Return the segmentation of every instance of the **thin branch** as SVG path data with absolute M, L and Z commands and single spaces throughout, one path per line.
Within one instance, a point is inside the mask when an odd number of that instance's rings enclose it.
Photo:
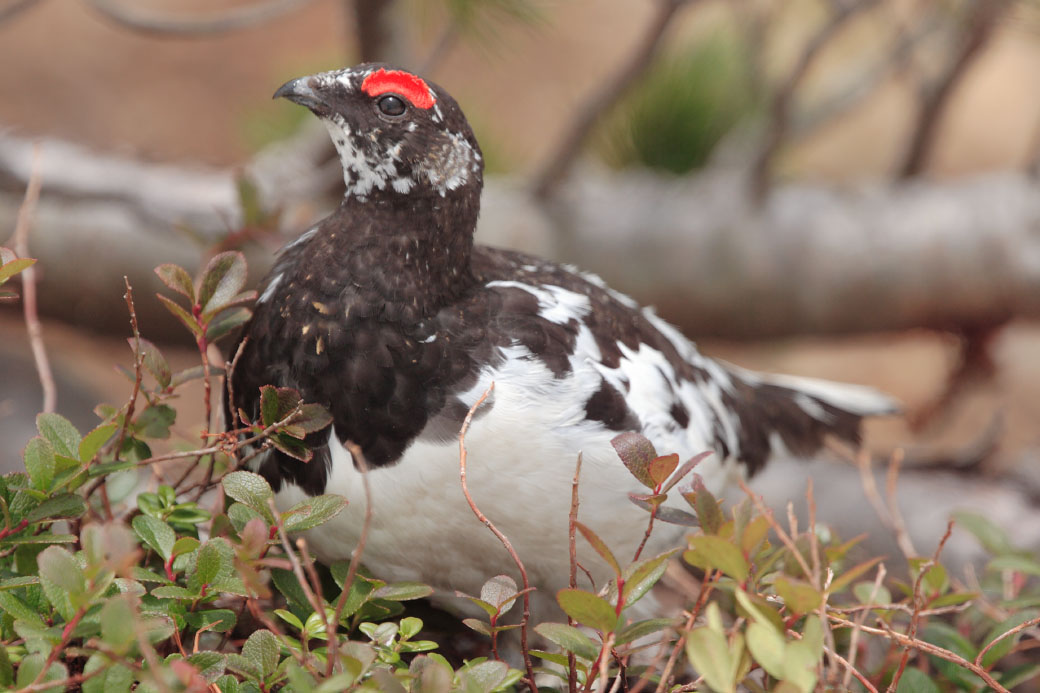
M 124 275 L 124 283 L 126 290 L 124 297 L 126 302 L 134 341 L 135 367 L 135 377 L 131 395 L 126 406 L 126 410 L 116 446 L 114 452 L 114 461 L 118 461 L 134 412 L 143 379 L 143 367 L 144 355 L 141 346 L 141 340 L 132 287 L 127 276 Z
M 527 628 L 530 617 L 530 585 L 526 569 L 523 563 L 509 540 L 480 510 L 470 494 L 467 483 L 467 452 L 465 446 L 465 435 L 477 410 L 494 390 L 493 381 L 469 410 L 458 435 L 459 449 L 460 478 L 463 492 L 469 506 L 476 517 L 482 523 L 496 536 L 506 549 L 517 566 L 521 577 L 523 588 L 523 613 L 520 626 L 521 643 L 527 678 L 526 682 L 532 693 L 538 693 L 533 671 L 533 667 L 527 643 Z
M 579 451 L 572 483 L 572 491 L 568 527 L 569 559 L 569 584 L 570 589 L 576 589 L 577 569 L 576 546 L 576 526 L 579 504 L 579 481 L 582 463 L 582 455 Z M 572 651 L 568 651 L 568 693 L 577 693 L 577 680 L 576 657 Z M 573 627 L 577 625 L 576 621 L 568 613 L 568 625 Z
M 42 327 L 38 316 L 35 266 L 30 266 L 21 272 L 23 313 L 34 361 L 43 392 L 43 412 L 54 413 L 56 406 L 56 387 L 42 337 Z M 13 249 L 20 258 L 29 257 L 28 237 L 41 186 L 40 161 L 40 144 L 34 144 L 32 161 L 29 178 L 24 197 L 18 211 L 13 238 Z
M 352 441 L 347 441 L 345 444 L 361 474 L 365 500 L 365 513 L 357 545 L 353 551 L 347 573 L 334 611 L 333 622 L 334 627 L 338 627 L 350 590 L 361 562 L 361 557 L 365 548 L 373 516 L 371 487 L 368 475 L 368 468 L 367 461 L 360 447 Z M 326 677 L 331 677 L 338 655 L 338 644 L 334 639 L 330 639 L 330 653 L 326 667 Z
M 851 2 L 834 3 L 835 10 L 828 20 L 823 24 L 807 43 L 794 66 L 773 96 L 770 108 L 769 124 L 762 146 L 754 163 L 751 175 L 751 190 L 756 200 L 762 201 L 769 190 L 771 179 L 772 164 L 786 137 L 791 119 L 791 106 L 794 96 L 819 54 L 844 27 L 849 21 L 860 13 L 878 4 L 878 0 L 858 0 Z
M 24 11 L 28 9 L 39 2 L 39 0 L 15 0 L 0 10 L 0 23 L 7 21 Z
M 740 487 L 751 500 L 760 514 L 766 518 L 767 522 L 796 560 L 805 575 L 812 575 L 812 572 L 801 551 L 799 551 L 792 538 L 783 529 L 776 520 L 772 510 L 765 505 L 761 497 L 756 495 L 746 484 L 743 480 L 739 480 Z
M 948 522 L 946 530 L 935 551 L 932 558 L 926 561 L 918 567 L 918 574 L 914 583 L 912 594 L 913 609 L 907 635 L 912 639 L 916 638 L 921 616 L 921 612 L 924 602 L 921 592 L 924 578 L 934 565 L 938 564 L 940 555 L 953 530 L 954 522 L 951 518 Z M 894 675 L 888 688 L 888 693 L 894 692 L 909 660 L 910 649 L 905 649 L 898 668 Z
M 855 671 L 855 664 L 858 653 L 858 644 L 862 626 L 868 613 L 868 610 L 862 610 L 857 616 L 853 630 L 849 640 L 849 650 L 848 665 L 842 684 L 843 689 L 848 689 L 851 682 L 851 677 Z M 868 601 L 867 599 L 868 604 L 872 604 L 876 598 L 880 590 L 887 571 L 883 563 L 878 566 L 876 575 Z
M 1035 617 L 1012 628 L 998 636 L 988 643 L 981 649 L 977 655 L 974 663 L 980 667 L 982 660 L 987 652 L 999 642 L 1008 637 L 1034 626 L 1040 624 L 1040 617 Z
M 692 0 L 659 0 L 656 14 L 638 45 L 618 71 L 599 88 L 579 109 L 557 145 L 551 150 L 555 153 L 534 177 L 532 191 L 536 198 L 544 200 L 550 198 L 552 192 L 568 174 L 586 139 L 598 119 L 614 105 L 634 82 L 646 71 L 657 53 L 666 31 L 681 8 L 694 2 Z
M 447 56 L 456 43 L 460 34 L 457 22 L 450 19 L 438 37 L 433 47 L 421 63 L 421 67 L 420 71 L 424 74 L 429 74 L 433 72 Z
M 668 688 L 673 670 L 678 660 L 679 655 L 683 648 L 687 635 L 691 631 L 696 620 L 707 602 L 708 598 L 714 587 L 715 583 L 722 574 L 720 570 L 707 570 L 702 581 L 701 590 L 693 609 L 689 612 L 686 623 L 681 631 L 678 639 L 674 646 L 664 669 L 660 677 L 655 693 L 664 693 Z
M 931 157 L 935 144 L 939 125 L 952 96 L 968 69 L 990 41 L 1004 12 L 1013 5 L 1009 0 L 976 0 L 970 16 L 965 19 L 960 45 L 948 63 L 944 72 L 921 96 L 920 107 L 905 158 L 898 173 L 901 178 L 910 178 L 923 172 Z
M 867 626 L 860 626 L 862 631 L 868 633 L 888 638 L 901 645 L 944 659 L 970 671 L 981 678 L 988 685 L 999 693 L 1011 693 L 1002 686 L 983 668 L 946 649 L 892 630 L 887 624 L 882 621 L 883 628 Z M 852 627 L 856 625 L 851 621 L 829 613 L 828 619 L 841 626 Z
M 268 0 L 248 6 L 231 8 L 222 12 L 200 17 L 180 18 L 145 11 L 110 0 L 85 0 L 90 7 L 115 23 L 140 33 L 167 36 L 201 37 L 243 29 L 265 23 L 309 4 L 313 0 Z

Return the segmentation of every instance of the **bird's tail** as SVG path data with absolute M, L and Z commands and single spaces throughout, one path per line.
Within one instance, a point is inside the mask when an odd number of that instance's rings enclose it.
M 865 417 L 891 415 L 900 412 L 900 406 L 894 399 L 870 387 L 808 378 L 757 373 L 726 365 L 741 393 L 730 406 L 737 419 L 733 432 L 735 447 L 730 453 L 746 465 L 750 473 L 757 471 L 773 454 L 808 456 L 818 451 L 830 436 L 855 446 L 861 443 L 861 424 Z

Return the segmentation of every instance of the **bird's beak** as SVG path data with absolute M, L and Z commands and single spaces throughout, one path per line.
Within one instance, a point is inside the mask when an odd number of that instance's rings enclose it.
M 293 102 L 306 107 L 321 117 L 329 111 L 329 105 L 319 91 L 315 90 L 310 84 L 312 77 L 308 76 L 291 80 L 282 85 L 274 94 L 272 98 L 285 98 Z

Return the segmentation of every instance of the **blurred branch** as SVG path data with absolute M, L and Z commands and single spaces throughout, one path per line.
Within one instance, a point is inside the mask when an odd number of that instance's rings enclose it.
M 1031 230 L 1040 227 L 1040 181 L 1021 172 L 961 180 L 843 189 L 809 184 L 776 186 L 763 207 L 748 205 L 746 179 L 740 171 L 709 169 L 695 178 L 658 178 L 642 173 L 576 177 L 555 192 L 569 212 L 567 255 L 560 255 L 555 221 L 526 190 L 492 177 L 487 182 L 477 241 L 577 262 L 643 302 L 653 304 L 691 335 L 745 339 L 813 333 L 854 333 L 915 328 L 956 329 L 1013 317 L 1040 318 L 1040 237 Z M 150 268 L 167 261 L 196 268 L 208 244 L 217 244 L 243 223 L 235 180 L 243 172 L 157 165 L 99 154 L 54 140 L 41 144 L 48 167 L 47 190 L 38 203 L 32 249 L 48 272 L 38 289 L 41 313 L 115 332 L 126 329 L 115 302 L 123 292 L 122 275 L 142 290 L 137 311 L 157 340 L 183 334 L 150 295 L 156 280 Z M 312 200 L 339 171 L 322 169 L 318 137 L 302 146 L 274 145 L 246 169 L 266 209 L 279 209 L 287 234 L 294 234 L 335 206 L 333 194 L 322 207 Z M 0 133 L 0 215 L 15 216 L 31 170 L 32 143 Z M 285 236 L 247 247 L 253 280 L 262 276 Z
M 851 19 L 860 13 L 877 5 L 879 0 L 851 0 L 843 2 L 834 2 L 831 16 L 808 41 L 793 68 L 773 96 L 765 139 L 751 171 L 751 189 L 755 200 L 761 202 L 769 190 L 773 161 L 784 141 L 788 131 L 791 113 L 791 103 L 795 94 L 816 58 L 820 53 Z
M 794 139 L 809 135 L 861 104 L 866 97 L 874 93 L 886 78 L 903 70 L 918 47 L 927 39 L 934 35 L 941 25 L 936 16 L 932 15 L 927 19 L 916 24 L 912 30 L 904 29 L 899 31 L 889 50 L 871 51 L 875 57 L 866 59 L 867 64 L 861 67 L 854 67 L 855 73 L 846 76 L 844 85 L 828 98 L 804 113 L 793 113 L 789 138 Z
M 396 0 L 353 0 L 353 10 L 355 22 L 355 32 L 360 62 L 387 62 L 397 64 L 407 64 L 406 56 L 401 55 L 400 41 L 395 40 L 402 29 L 393 22 Z
M 617 73 L 601 85 L 599 89 L 581 106 L 557 145 L 553 150 L 554 154 L 544 167 L 535 175 L 532 188 L 535 197 L 543 200 L 549 198 L 553 189 L 566 177 L 586 138 L 598 119 L 614 105 L 631 85 L 647 70 L 656 54 L 665 33 L 679 10 L 685 6 L 692 4 L 692 0 L 659 0 L 656 14 L 642 39 Z
M 91 7 L 113 22 L 141 33 L 160 35 L 201 36 L 241 29 L 264 23 L 289 12 L 303 7 L 313 0 L 268 0 L 244 7 L 237 7 L 203 17 L 182 18 L 145 12 L 110 0 L 83 0 Z
M 54 412 L 56 407 L 57 390 L 42 336 L 42 328 L 39 318 L 37 306 L 37 287 L 36 266 L 31 266 L 22 271 L 22 300 L 25 323 L 36 368 L 43 393 L 42 412 Z M 33 146 L 31 166 L 24 197 L 18 211 L 12 246 L 20 258 L 30 257 L 28 238 L 41 188 L 40 151 L 38 146 Z
M 38 4 L 39 0 L 12 0 L 14 1 L 0 9 L 0 23 L 10 19 L 36 4 Z
M 966 74 L 968 69 L 991 39 L 1000 19 L 1012 4 L 1012 0 L 974 0 L 972 11 L 965 22 L 958 47 L 951 56 L 945 70 L 934 83 L 925 88 L 922 93 L 914 130 L 899 175 L 905 179 L 922 173 L 931 156 L 940 124 L 947 105 L 957 86 Z

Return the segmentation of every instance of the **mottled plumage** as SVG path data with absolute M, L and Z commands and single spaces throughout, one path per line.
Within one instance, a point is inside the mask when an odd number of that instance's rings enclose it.
M 469 485 L 478 504 L 513 541 L 541 592 L 549 595 L 567 583 L 567 517 L 574 464 L 580 451 L 584 458 L 581 516 L 621 555 L 630 555 L 645 531 L 646 514 L 626 498 L 640 488 L 614 453 L 609 441 L 621 431 L 641 431 L 662 452 L 677 452 L 684 460 L 709 449 L 715 453 L 697 468 L 709 487 L 719 490 L 734 471 L 755 472 L 775 453 L 812 454 L 829 434 L 857 444 L 861 417 L 893 410 L 891 400 L 867 388 L 752 373 L 705 358 L 675 329 L 592 275 L 518 253 L 473 246 L 482 180 L 481 151 L 457 104 L 440 87 L 384 66 L 366 65 L 289 82 L 277 93 L 307 106 L 326 122 L 344 165 L 346 194 L 338 210 L 286 247 L 264 283 L 232 381 L 236 407 L 256 416 L 261 385 L 290 386 L 331 410 L 334 425 L 307 440 L 316 456 L 307 464 L 272 451 L 257 464 L 286 504 L 323 492 L 342 493 L 351 503 L 341 515 L 309 535 L 313 548 L 324 561 L 348 558 L 356 543 L 366 508 L 360 475 L 344 443 L 357 443 L 371 468 L 374 527 L 363 558 L 375 573 L 391 580 L 422 580 L 444 590 L 477 591 L 483 580 L 512 568 L 506 552 L 466 506 L 460 486 L 456 435 L 468 410 L 494 381 L 495 391 L 479 411 L 469 434 Z M 675 540 L 680 529 L 660 525 L 650 551 Z M 595 569 L 599 561 L 588 556 L 583 565 Z

